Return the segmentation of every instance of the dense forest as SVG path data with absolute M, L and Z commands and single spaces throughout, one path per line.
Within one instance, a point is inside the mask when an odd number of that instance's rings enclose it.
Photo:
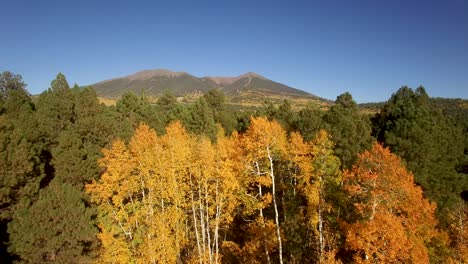
M 64 75 L 58 74 L 48 90 L 37 96 L 30 96 L 20 75 L 4 71 L 0 76 L 0 206 L 1 236 L 0 257 L 3 263 L 364 263 L 468 263 L 468 210 L 466 200 L 468 184 L 468 106 L 461 101 L 429 97 L 424 88 L 399 88 L 386 103 L 374 105 L 375 115 L 362 110 L 349 93 L 340 94 L 326 111 L 313 104 L 298 110 L 286 100 L 280 106 L 266 102 L 263 107 L 253 110 L 229 110 L 221 90 L 211 90 L 194 101 L 182 102 L 168 92 L 154 103 L 144 96 L 126 93 L 112 107 L 101 104 L 92 87 L 69 86 Z

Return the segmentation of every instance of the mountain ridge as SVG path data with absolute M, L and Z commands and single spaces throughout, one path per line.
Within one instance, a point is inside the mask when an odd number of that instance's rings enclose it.
M 125 93 L 131 91 L 137 94 L 145 93 L 145 95 L 152 97 L 159 97 L 168 92 L 178 97 L 195 96 L 205 93 L 213 89 L 220 89 L 226 96 L 228 101 L 236 103 L 258 103 L 268 100 L 300 99 L 308 101 L 312 100 L 324 102 L 328 100 L 309 93 L 269 79 L 261 75 L 254 72 L 247 72 L 238 76 L 211 76 L 197 77 L 186 72 L 180 71 L 173 71 L 166 69 L 155 69 L 139 71 L 129 75 L 101 81 L 91 85 L 95 89 L 98 96 L 105 98 L 116 99 Z

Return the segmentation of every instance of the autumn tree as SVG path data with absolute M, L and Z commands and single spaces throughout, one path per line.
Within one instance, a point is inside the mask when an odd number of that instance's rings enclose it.
M 193 158 L 189 176 L 192 219 L 192 223 L 195 235 L 197 246 L 197 262 L 202 263 L 219 263 L 221 260 L 222 237 L 221 230 L 228 228 L 233 219 L 233 213 L 237 206 L 237 195 L 238 183 L 236 178 L 237 164 L 233 158 L 234 152 L 233 142 L 224 137 L 224 132 L 221 128 L 218 132 L 217 144 L 213 145 L 208 138 L 201 138 L 194 144 L 192 152 Z
M 449 232 L 451 239 L 452 257 L 455 263 L 468 263 L 468 225 L 467 227 L 468 219 L 468 208 L 467 203 L 464 201 L 454 206 L 454 208 L 450 212 L 448 217 L 449 221 Z
M 117 140 L 110 149 L 104 149 L 104 158 L 99 162 L 106 170 L 99 180 L 87 186 L 87 190 L 91 194 L 92 200 L 98 204 L 99 214 L 98 222 L 101 232 L 98 236 L 102 243 L 102 249 L 99 259 L 104 262 L 125 262 L 138 261 L 154 263 L 175 263 L 179 261 L 206 263 L 218 263 L 222 260 L 220 252 L 222 247 L 221 230 L 228 228 L 236 205 L 236 188 L 235 167 L 231 160 L 232 145 L 229 140 L 220 135 L 217 144 L 212 144 L 208 138 L 189 135 L 179 121 L 166 127 L 167 134 L 158 138 L 154 130 L 145 125 L 139 125 L 128 146 L 122 140 Z
M 318 250 L 320 263 L 329 252 L 336 250 L 337 238 L 338 237 L 336 225 L 339 216 L 337 202 L 337 198 L 340 191 L 341 177 L 339 160 L 334 154 L 333 150 L 334 144 L 330 139 L 327 133 L 323 130 L 320 130 L 312 142 L 311 150 L 312 160 L 312 169 L 313 181 L 316 186 L 316 190 L 318 197 L 316 212 L 318 239 Z
M 269 221 L 265 218 L 264 209 L 268 207 L 272 204 L 274 213 L 273 212 L 274 221 L 273 226 L 275 230 L 276 239 L 279 262 L 283 264 L 282 233 L 281 235 L 280 217 L 278 208 L 277 187 L 277 181 L 280 176 L 276 170 L 275 165 L 286 152 L 286 133 L 279 123 L 275 121 L 269 121 L 263 116 L 258 118 L 251 118 L 251 123 L 249 128 L 242 138 L 247 174 L 250 179 L 251 188 L 250 191 L 257 202 L 258 217 L 256 221 L 260 226 L 259 230 L 263 230 L 262 234 L 263 240 L 267 238 L 266 234 L 269 226 L 272 226 Z M 262 242 L 266 261 L 270 263 L 270 250 L 266 240 Z
M 345 226 L 346 245 L 347 249 L 354 253 L 354 260 L 359 263 L 364 262 L 429 262 L 429 253 L 428 246 L 432 239 L 439 235 L 435 227 L 437 223 L 434 213 L 436 206 L 424 198 L 420 187 L 415 185 L 413 175 L 407 171 L 399 158 L 381 145 L 375 144 L 372 149 L 361 154 L 357 162 L 350 171 L 344 173 L 345 187 L 350 196 L 351 201 L 354 205 L 355 213 L 350 219 L 350 223 Z
M 104 150 L 104 158 L 99 162 L 106 170 L 99 181 L 88 185 L 87 190 L 92 195 L 92 200 L 98 204 L 99 215 L 98 222 L 101 232 L 98 236 L 102 243 L 102 250 L 100 254 L 101 261 L 105 263 L 138 261 L 147 262 L 175 262 L 181 250 L 181 244 L 184 243 L 183 232 L 179 227 L 184 222 L 182 209 L 180 205 L 182 192 L 179 188 L 179 184 L 174 177 L 179 163 L 169 160 L 165 160 L 163 147 L 154 130 L 150 130 L 148 126 L 142 126 L 137 130 L 128 148 L 122 141 L 115 141 L 111 149 Z M 164 170 L 169 166 L 173 166 L 173 170 L 168 171 Z M 177 158 L 186 160 L 188 158 L 183 156 Z M 184 145 L 180 141 L 182 149 Z
M 315 252 L 315 257 L 309 261 L 313 261 L 322 263 L 327 255 L 332 254 L 337 248 L 337 229 L 336 225 L 338 217 L 338 206 L 336 206 L 336 195 L 340 191 L 341 175 L 339 168 L 340 164 L 338 159 L 333 153 L 333 143 L 329 138 L 328 134 L 324 130 L 320 130 L 311 142 L 304 142 L 301 136 L 297 133 L 292 133 L 290 137 L 289 146 L 290 160 L 292 161 L 293 177 L 293 181 L 297 183 L 297 193 L 305 197 L 306 203 L 306 213 L 307 219 L 305 226 L 311 234 L 305 243 L 311 245 L 317 245 L 311 249 Z

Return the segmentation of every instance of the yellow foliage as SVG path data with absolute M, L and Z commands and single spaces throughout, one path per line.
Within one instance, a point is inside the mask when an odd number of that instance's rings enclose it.
M 219 230 L 228 228 L 233 219 L 233 212 L 237 205 L 236 191 L 238 187 L 236 173 L 237 164 L 233 158 L 233 142 L 219 134 L 218 143 L 214 146 L 208 138 L 199 138 L 189 135 L 179 122 L 174 122 L 166 128 L 167 133 L 159 138 L 154 130 L 143 124 L 138 127 L 128 146 L 121 140 L 114 141 L 110 149 L 103 149 L 104 156 L 99 163 L 105 170 L 100 179 L 86 186 L 86 190 L 91 196 L 92 201 L 98 204 L 99 215 L 98 222 L 101 232 L 98 236 L 102 243 L 99 260 L 103 263 L 175 263 L 180 261 L 182 249 L 187 249 L 185 261 L 218 263 L 221 259 L 219 250 L 223 241 L 219 237 Z

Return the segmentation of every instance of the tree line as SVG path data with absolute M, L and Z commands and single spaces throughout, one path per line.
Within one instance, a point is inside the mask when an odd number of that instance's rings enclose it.
M 466 263 L 468 254 L 466 219 L 468 211 L 459 194 L 468 189 L 468 128 L 463 109 L 450 107 L 441 98 L 436 105 L 422 86 L 416 89 L 402 87 L 373 115 L 364 114 L 349 93 L 344 93 L 325 111 L 312 104 L 302 109 L 295 109 L 287 100 L 278 106 L 268 103 L 254 111 L 227 109 L 223 92 L 214 89 L 193 102 L 180 102 L 167 93 L 152 104 L 148 98 L 130 93 L 123 95 L 114 106 L 101 105 L 92 87 L 70 87 L 64 75 L 58 74 L 48 90 L 37 96 L 30 96 L 20 75 L 4 71 L 0 76 L 0 183 L 1 258 L 8 262 L 33 263 L 287 263 L 372 263 L 376 262 L 449 263 Z

